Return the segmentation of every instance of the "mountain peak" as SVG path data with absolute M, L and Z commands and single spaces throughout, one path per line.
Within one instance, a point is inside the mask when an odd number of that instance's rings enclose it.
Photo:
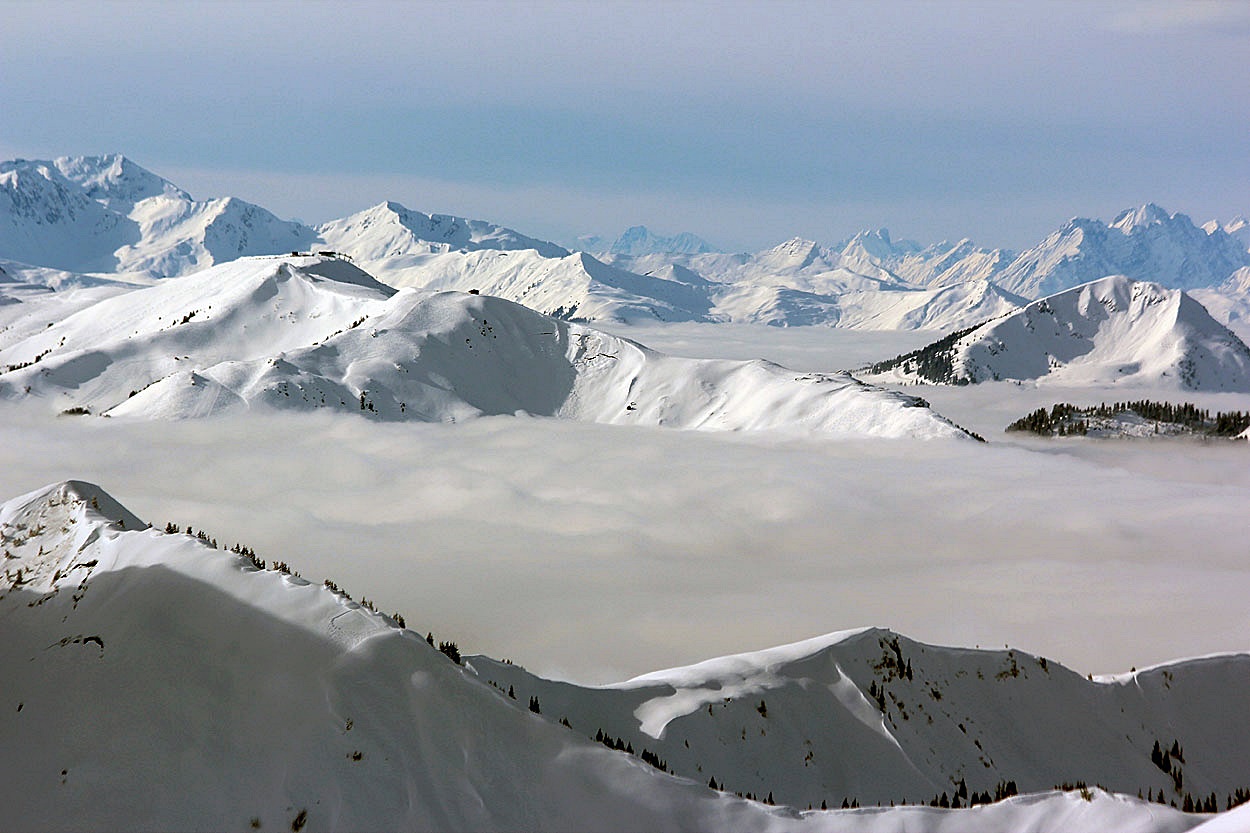
M 883 259 L 891 257 L 897 253 L 889 232 L 885 227 L 875 230 L 867 230 L 857 233 L 845 246 L 842 253 L 849 256 L 859 254 L 866 254 L 872 257 Z
M 161 196 L 190 201 L 191 196 L 167 180 L 139 165 L 120 153 L 95 156 L 59 157 L 52 163 L 60 174 L 83 189 L 90 198 L 103 202 L 109 208 L 127 210 L 135 203 L 154 196 Z
M 692 233 L 684 232 L 671 236 L 656 235 L 643 225 L 636 225 L 629 228 L 612 243 L 608 251 L 612 254 L 639 256 L 651 254 L 699 254 L 713 252 L 712 247 L 703 240 Z
M 1118 215 L 1112 223 L 1111 227 L 1126 233 L 1136 229 L 1152 225 L 1166 223 L 1173 219 L 1173 215 L 1169 214 L 1166 210 L 1154 203 L 1148 203 L 1137 208 L 1125 210 Z

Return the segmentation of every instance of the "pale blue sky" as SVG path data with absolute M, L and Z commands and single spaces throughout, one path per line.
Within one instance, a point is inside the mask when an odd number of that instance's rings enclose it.
M 876 225 L 924 242 L 967 236 L 984 245 L 1027 247 L 1072 215 L 1107 217 L 1149 200 L 1202 221 L 1250 211 L 1250 3 L 1096 3 L 554 3 L 7 3 L 0 33 L 0 158 L 121 151 L 201 197 L 235 194 L 306 222 L 330 219 L 390 198 L 420 210 L 459 213 L 498 221 L 532 234 L 566 240 L 580 233 L 613 233 L 638 222 L 667 233 L 688 229 L 730 249 L 759 248 L 798 234 L 828 243 Z

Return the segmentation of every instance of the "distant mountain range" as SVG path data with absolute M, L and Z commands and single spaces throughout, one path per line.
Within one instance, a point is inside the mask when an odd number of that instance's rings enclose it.
M 599 254 L 576 252 L 487 221 L 417 212 L 391 201 L 315 227 L 282 220 L 262 208 L 234 198 L 197 201 L 174 184 L 119 155 L 0 163 L 0 266 L 11 281 L 57 287 L 98 285 L 112 281 L 148 283 L 254 255 L 339 251 L 390 287 L 474 291 L 507 299 L 563 320 L 588 322 L 687 321 L 829 326 L 860 329 L 928 329 L 952 333 L 1014 312 L 1033 300 L 1112 275 L 1190 291 L 1224 323 L 1249 321 L 1250 228 L 1243 219 L 1197 227 L 1188 218 L 1149 204 L 1121 214 L 1110 223 L 1076 217 L 1024 253 L 980 248 L 967 240 L 928 246 L 893 239 L 885 229 L 861 233 L 831 248 L 797 238 L 757 253 L 722 253 L 689 233 L 665 238 L 637 225 L 613 241 L 590 237 L 579 241 Z

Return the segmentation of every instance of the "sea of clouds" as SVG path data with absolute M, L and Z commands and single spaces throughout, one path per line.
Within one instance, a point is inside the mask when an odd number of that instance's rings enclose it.
M 1012 386 L 921 390 L 937 407 L 995 442 L 839 441 L 592 425 L 525 417 L 494 417 L 453 425 L 375 423 L 356 416 L 271 414 L 167 423 L 50 416 L 38 407 L 5 405 L 0 453 L 0 500 L 70 477 L 97 482 L 146 521 L 204 528 L 224 546 L 240 541 L 268 560 L 284 560 L 314 582 L 330 577 L 355 596 L 404 614 L 410 627 L 458 642 L 462 651 L 510 658 L 542 674 L 596 683 L 851 627 L 880 624 L 929 642 L 994 648 L 1007 643 L 1091 673 L 1113 672 L 1182 656 L 1248 649 L 1250 581 L 1250 447 L 1243 443 L 1045 441 L 1004 438 L 1002 425 L 1031 408 L 1073 396 Z M 857 353 L 889 347 L 816 331 L 774 339 L 790 356 L 769 353 L 769 333 L 730 328 L 723 335 L 740 342 L 721 351 L 784 359 L 803 370 L 854 366 Z M 668 338 L 706 341 L 716 334 L 682 330 Z

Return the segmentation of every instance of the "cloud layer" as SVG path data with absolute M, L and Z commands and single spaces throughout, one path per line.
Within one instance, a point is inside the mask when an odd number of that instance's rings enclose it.
M 267 559 L 284 559 L 310 579 L 332 578 L 355 595 L 404 613 L 411 627 L 458 640 L 463 650 L 513 658 L 542 673 L 595 683 L 859 625 L 887 625 L 924 640 L 954 644 L 1012 644 L 1093 672 L 1111 672 L 1179 656 L 1246 648 L 1250 579 L 1243 544 L 1250 536 L 1250 448 L 1068 444 L 1062 451 L 958 443 L 777 441 L 768 437 L 617 428 L 533 419 L 491 418 L 460 425 L 380 425 L 353 418 L 270 416 L 164 424 L 42 418 L 10 406 L 5 409 L 7 443 L 0 445 L 0 493 L 7 497 L 71 476 L 98 482 L 145 520 L 205 528 L 225 544 L 242 541 Z

